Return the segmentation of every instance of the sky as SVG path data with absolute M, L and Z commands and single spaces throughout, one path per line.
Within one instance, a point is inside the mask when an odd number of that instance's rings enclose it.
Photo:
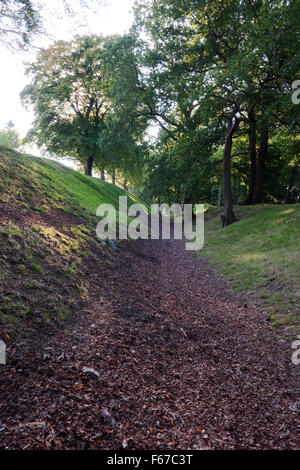
M 129 30 L 133 20 L 132 11 L 134 0 L 94 0 L 94 4 L 99 4 L 90 10 L 86 9 L 78 9 L 78 13 L 80 13 L 77 17 L 67 16 L 62 8 L 62 0 L 50 0 L 43 13 L 45 29 L 50 37 L 38 39 L 37 45 L 45 47 L 57 39 L 67 40 L 71 39 L 75 34 L 86 34 L 91 33 L 107 35 L 117 33 L 122 34 Z M 0 129 L 3 129 L 9 121 L 13 122 L 21 137 L 24 137 L 30 128 L 34 118 L 33 111 L 23 109 L 19 96 L 20 93 L 29 82 L 29 78 L 25 74 L 26 63 L 33 61 L 36 53 L 35 49 L 29 52 L 25 53 L 9 50 L 0 44 L 0 59 L 1 63 L 0 84 Z M 72 1 L 71 6 L 77 5 Z

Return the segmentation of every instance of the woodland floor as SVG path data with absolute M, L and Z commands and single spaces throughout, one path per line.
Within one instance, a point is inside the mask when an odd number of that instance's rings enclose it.
M 291 343 L 280 339 L 248 299 L 233 295 L 229 284 L 204 260 L 185 250 L 184 242 L 171 240 L 143 241 L 121 244 L 120 252 L 113 253 L 114 262 L 110 265 L 101 262 L 91 265 L 88 276 L 93 285 L 88 306 L 74 322 L 39 341 L 35 337 L 30 344 L 12 346 L 6 366 L 1 366 L 0 433 L 0 449 L 264 449 L 294 449 L 299 447 L 299 427 L 296 383 L 300 368 L 291 363 Z M 82 370 L 86 367 L 98 372 L 99 376 Z

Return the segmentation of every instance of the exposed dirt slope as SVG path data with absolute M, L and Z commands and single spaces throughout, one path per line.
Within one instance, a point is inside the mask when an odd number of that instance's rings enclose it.
M 89 178 L 54 161 L 24 155 L 0 146 L 0 339 L 21 338 L 27 333 L 39 326 L 39 332 L 46 327 L 48 330 L 60 324 L 64 324 L 69 317 L 80 311 L 88 300 L 90 288 L 89 279 L 86 274 L 90 269 L 91 260 L 101 259 L 110 264 L 111 251 L 104 248 L 96 237 L 95 229 L 98 221 L 95 215 L 98 204 L 109 203 L 118 208 L 119 196 L 126 195 L 119 188 L 95 178 Z M 128 197 L 128 205 L 133 204 L 132 200 Z

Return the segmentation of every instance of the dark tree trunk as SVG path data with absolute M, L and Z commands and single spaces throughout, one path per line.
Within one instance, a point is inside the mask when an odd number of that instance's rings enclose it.
M 94 158 L 92 157 L 90 157 L 85 161 L 84 168 L 85 175 L 90 176 L 92 176 L 92 169 Z
M 123 188 L 126 192 L 127 190 L 127 180 L 125 177 L 123 184 Z
M 101 180 L 104 181 L 105 181 L 105 174 L 104 170 L 101 170 Z
M 114 169 L 111 176 L 112 180 L 112 184 L 114 184 L 115 186 L 116 180 L 116 174 L 115 169 Z
M 249 204 L 253 204 L 254 191 L 256 175 L 256 122 L 253 110 L 248 112 L 249 124 L 249 189 L 248 194 L 244 202 L 247 206 Z
M 234 199 L 234 204 L 237 204 L 238 199 L 237 186 L 237 178 L 235 172 L 233 176 L 234 192 L 234 196 L 233 201 Z
M 265 164 L 267 155 L 268 147 L 268 137 L 269 139 L 268 125 L 264 124 L 261 131 L 260 142 L 256 166 L 256 174 L 254 190 L 253 197 L 253 203 L 255 204 L 263 202 L 264 196 L 264 188 L 265 168 Z
M 231 116 L 227 123 L 227 127 L 223 157 L 223 184 L 224 206 L 224 213 L 222 217 L 221 215 L 223 227 L 225 227 L 235 222 L 236 219 L 233 210 L 232 194 L 231 181 L 231 161 L 232 141 L 234 133 L 237 128 L 239 124 L 239 122 L 236 117 L 234 124 Z
M 220 206 L 221 206 L 221 202 L 222 188 L 222 182 L 221 182 L 218 193 L 218 198 L 217 205 Z

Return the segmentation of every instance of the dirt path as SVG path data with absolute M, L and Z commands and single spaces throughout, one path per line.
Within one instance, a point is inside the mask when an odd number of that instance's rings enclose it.
M 1 369 L 0 434 L 0 448 L 101 449 L 290 449 L 296 448 L 299 443 L 299 424 L 297 417 L 296 377 L 300 369 L 291 363 L 291 344 L 279 339 L 259 314 L 243 298 L 232 295 L 229 285 L 212 270 L 206 262 L 185 251 L 183 242 L 177 241 L 140 241 L 123 245 L 119 253 L 114 254 L 115 265 L 105 267 L 99 262 L 98 270 L 90 274 L 94 279 L 94 289 L 88 312 L 84 311 L 80 320 L 70 329 L 61 331 L 40 348 L 12 351 L 8 365 Z M 90 372 L 83 372 L 84 367 L 95 370 L 99 377 Z

